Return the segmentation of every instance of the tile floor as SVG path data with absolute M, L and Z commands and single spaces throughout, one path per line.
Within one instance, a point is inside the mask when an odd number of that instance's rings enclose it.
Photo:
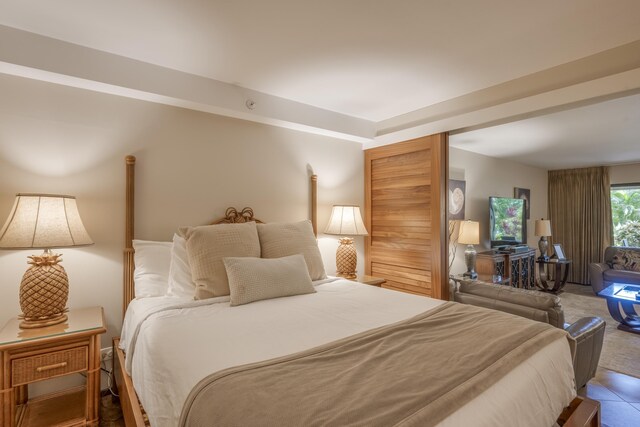
M 595 377 L 578 394 L 600 401 L 601 405 L 601 425 L 604 427 L 636 427 L 640 426 L 640 379 L 599 367 Z

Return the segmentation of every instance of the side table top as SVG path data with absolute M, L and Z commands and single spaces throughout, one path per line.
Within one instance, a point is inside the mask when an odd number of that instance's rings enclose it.
M 559 260 L 555 258 L 551 258 L 548 260 L 543 260 L 538 258 L 537 260 L 536 258 L 536 263 L 541 264 L 571 264 L 572 260 L 569 259 Z
M 14 318 L 9 321 L 0 332 L 0 347 L 19 343 L 89 331 L 100 333 L 106 332 L 102 307 L 90 307 L 86 308 L 69 310 L 68 314 L 68 321 L 59 324 L 46 327 L 31 329 L 19 329 L 20 319 Z
M 370 285 L 378 286 L 386 282 L 386 279 L 382 278 L 375 277 L 373 276 L 364 275 L 356 279 L 359 282 Z

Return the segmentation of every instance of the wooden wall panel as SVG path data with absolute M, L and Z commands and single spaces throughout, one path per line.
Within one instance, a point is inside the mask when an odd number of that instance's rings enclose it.
M 366 239 L 365 252 L 365 269 L 367 274 L 387 279 L 384 287 L 445 299 L 449 298 L 446 260 L 447 254 L 446 205 L 448 148 L 447 134 L 439 134 L 405 142 L 372 149 L 365 151 L 365 222 L 370 234 Z

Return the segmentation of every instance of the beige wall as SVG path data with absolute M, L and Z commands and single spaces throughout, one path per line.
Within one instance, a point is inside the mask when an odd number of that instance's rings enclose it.
M 520 164 L 496 158 L 490 157 L 451 147 L 449 155 L 449 179 L 458 179 L 466 181 L 466 195 L 465 218 L 480 222 L 480 245 L 475 246 L 478 252 L 490 249 L 488 201 L 489 196 L 514 197 L 514 187 L 527 188 L 531 190 L 531 207 L 530 218 L 527 222 L 528 237 L 527 242 L 530 247 L 537 248 L 538 239 L 534 235 L 534 219 L 547 217 L 547 174 L 546 170 Z M 464 260 L 464 245 L 457 245 L 456 257 L 450 273 L 456 274 L 466 271 Z
M 640 163 L 635 163 L 631 164 L 618 165 L 610 166 L 610 178 L 611 184 L 619 184 L 636 183 L 640 183 Z
M 5 221 L 17 192 L 41 192 L 76 195 L 83 222 L 96 244 L 85 248 L 61 250 L 70 281 L 69 308 L 100 305 L 105 308 L 108 333 L 102 337 L 102 348 L 110 346 L 111 337 L 118 336 L 121 327 L 122 279 L 122 250 L 124 239 L 124 155 L 131 154 L 138 156 L 136 200 L 136 237 L 144 239 L 169 240 L 178 225 L 202 224 L 220 217 L 228 206 L 252 206 L 257 217 L 265 221 L 301 220 L 309 217 L 309 170 L 319 175 L 319 230 L 327 223 L 332 203 L 364 204 L 363 152 L 361 144 L 187 110 L 14 77 L 0 74 L 0 223 Z M 26 266 L 27 256 L 39 250 L 7 250 L 0 253 L 0 325 L 19 313 L 18 287 Z M 334 274 L 337 237 L 320 235 L 319 241 L 328 274 Z M 359 254 L 363 260 L 363 238 L 357 238 Z

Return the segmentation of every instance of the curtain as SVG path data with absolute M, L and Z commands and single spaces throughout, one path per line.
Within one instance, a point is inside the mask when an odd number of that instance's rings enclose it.
M 552 224 L 552 242 L 562 244 L 566 258 L 572 260 L 568 281 L 583 284 L 589 284 L 588 267 L 589 263 L 601 261 L 605 248 L 613 242 L 610 190 L 609 167 L 593 167 L 588 168 L 548 171 L 548 196 L 549 218 Z

